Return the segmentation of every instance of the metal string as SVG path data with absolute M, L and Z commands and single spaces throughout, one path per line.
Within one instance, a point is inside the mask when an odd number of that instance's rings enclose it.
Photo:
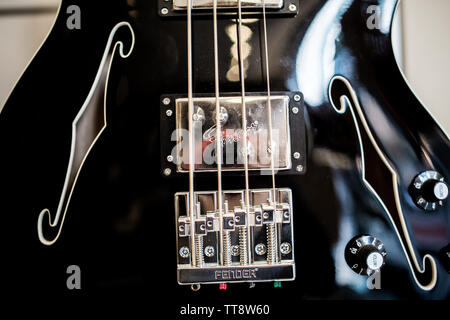
M 215 76 L 215 92 L 216 114 L 216 156 L 217 168 L 218 190 L 218 200 L 220 233 L 219 237 L 220 241 L 220 250 L 223 250 L 223 219 L 223 208 L 222 185 L 222 128 L 220 120 L 221 109 L 220 104 L 219 96 L 220 92 L 219 85 L 219 72 L 218 51 L 217 18 L 217 0 L 214 0 L 213 6 L 214 34 L 214 54 Z M 220 264 L 223 265 L 223 255 L 221 252 L 220 257 Z
M 239 48 L 240 75 L 241 85 L 241 91 L 242 113 L 243 145 L 244 152 L 243 153 L 244 157 L 245 179 L 245 202 L 247 217 L 248 218 L 250 214 L 250 202 L 249 181 L 248 158 L 247 133 L 247 122 L 245 94 L 245 80 L 244 59 L 242 41 L 243 43 L 242 28 L 242 5 L 241 0 L 239 0 L 238 5 L 238 12 L 239 26 L 238 30 Z M 251 225 L 247 224 L 246 230 L 242 235 L 247 238 L 250 233 L 250 226 Z M 251 252 L 250 242 L 246 238 L 247 245 L 244 251 Z M 243 261 L 241 258 L 241 263 L 246 264 L 245 257 Z
M 242 113 L 243 145 L 243 149 L 245 176 L 245 202 L 247 214 L 249 214 L 250 205 L 249 204 L 250 201 L 249 196 L 249 181 L 248 158 L 247 133 L 247 117 L 246 112 L 245 89 L 245 75 L 243 53 L 242 38 L 242 4 L 240 0 L 238 2 L 238 18 L 239 22 L 238 26 L 239 52 L 239 57 L 241 81 L 241 95 Z
M 267 95 L 268 122 L 269 132 L 269 138 L 270 142 L 268 150 L 270 151 L 271 172 L 272 178 L 273 200 L 276 205 L 276 183 L 275 179 L 274 158 L 274 149 L 272 123 L 272 118 L 271 95 L 270 79 L 269 62 L 268 48 L 267 33 L 267 28 L 266 13 L 265 0 L 262 0 L 263 6 L 263 18 L 264 36 L 265 58 L 266 69 Z
M 196 248 L 195 243 L 195 230 L 194 226 L 195 222 L 194 190 L 194 181 L 195 159 L 193 129 L 193 120 L 194 110 L 193 103 L 192 74 L 192 0 L 188 0 L 187 17 L 187 45 L 188 83 L 188 123 L 189 141 L 188 143 L 189 151 L 189 200 L 190 222 L 191 226 L 190 230 L 191 236 L 191 252 L 192 250 L 191 258 L 201 253 L 195 253 Z M 191 259 L 191 264 L 195 266 L 195 259 Z

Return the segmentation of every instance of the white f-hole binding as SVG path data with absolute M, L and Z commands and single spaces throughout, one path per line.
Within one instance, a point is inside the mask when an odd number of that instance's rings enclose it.
M 106 102 L 108 82 L 112 63 L 117 47 L 121 58 L 128 58 L 131 54 L 133 50 L 135 41 L 135 35 L 131 26 L 127 21 L 116 24 L 110 33 L 106 47 L 94 82 L 85 101 L 74 120 L 72 124 L 72 137 L 70 157 L 65 180 L 62 192 L 55 217 L 53 221 L 49 209 L 43 209 L 39 214 L 37 226 L 39 240 L 45 245 L 49 246 L 55 243 L 60 235 L 72 194 L 83 165 L 91 150 L 107 125 L 106 116 Z M 131 43 L 128 52 L 124 52 L 124 45 L 122 41 L 113 39 L 117 32 L 121 27 L 127 27 L 131 35 Z M 47 215 L 49 227 L 58 228 L 57 234 L 53 239 L 49 240 L 44 236 L 43 229 L 43 220 Z
M 398 184 L 398 176 L 396 171 L 392 166 L 377 143 L 366 120 L 363 110 L 360 105 L 356 94 L 352 87 L 351 83 L 345 78 L 341 76 L 335 76 L 331 81 L 329 87 L 329 96 L 332 106 L 338 114 L 343 114 L 349 109 L 353 119 L 359 141 L 361 160 L 361 173 L 363 181 L 369 190 L 373 193 L 380 203 L 390 219 L 404 251 L 410 268 L 415 281 L 422 290 L 428 291 L 434 288 L 437 280 L 437 274 L 436 263 L 434 259 L 431 255 L 427 254 L 423 257 L 423 267 L 420 266 L 411 241 L 400 202 Z

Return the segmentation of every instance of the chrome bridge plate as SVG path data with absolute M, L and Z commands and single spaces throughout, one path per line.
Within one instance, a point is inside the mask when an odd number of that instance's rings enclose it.
M 282 0 L 265 0 L 266 14 L 268 16 L 294 16 L 298 14 L 299 0 L 292 0 L 288 1 Z M 159 15 L 163 17 L 185 17 L 187 13 L 187 0 L 158 0 Z M 255 16 L 261 16 L 262 12 L 263 0 L 241 0 L 242 13 L 244 17 Z M 212 16 L 213 0 L 192 0 L 192 16 Z M 236 15 L 238 8 L 238 0 L 218 0 L 218 15 Z
M 245 170 L 244 159 L 247 154 L 248 171 L 260 174 L 271 174 L 271 164 L 273 151 L 273 166 L 276 174 L 303 174 L 306 170 L 306 134 L 303 99 L 300 93 L 273 92 L 270 97 L 270 110 L 267 96 L 263 93 L 249 94 L 245 97 L 245 104 L 247 120 L 247 153 L 244 152 L 244 132 L 242 124 L 242 96 L 231 94 L 222 95 L 219 99 L 221 110 L 220 118 L 221 132 L 217 135 L 216 128 L 216 101 L 215 97 L 201 95 L 193 98 L 193 115 L 191 130 L 194 142 L 193 151 L 193 157 L 195 161 L 194 170 L 197 173 L 217 172 L 217 161 L 216 154 L 217 146 L 216 137 L 219 136 L 221 140 L 220 144 L 222 151 L 222 170 L 224 174 L 232 172 L 241 172 Z M 163 95 L 161 99 L 161 152 L 162 172 L 166 173 L 170 171 L 170 175 L 185 173 L 189 171 L 189 123 L 188 100 L 185 96 L 177 95 Z M 271 132 L 273 144 L 269 142 Z M 271 113 L 269 118 L 269 109 Z
M 273 266 L 265 265 L 257 265 L 250 267 L 241 266 L 225 267 L 210 267 L 200 268 L 182 267 L 178 269 L 178 278 L 179 284 L 185 285 L 201 283 L 207 283 L 211 284 L 216 283 L 249 282 L 264 282 L 295 280 L 295 267 L 293 263 L 286 263 Z
M 178 282 L 182 285 L 204 283 L 286 281 L 295 279 L 292 192 L 287 188 L 277 188 L 275 198 L 272 189 L 251 189 L 249 193 L 250 206 L 247 211 L 244 201 L 245 197 L 245 190 L 223 191 L 224 208 L 220 214 L 217 202 L 217 191 L 194 192 L 195 209 L 192 214 L 188 209 L 189 205 L 189 192 L 182 192 L 175 194 L 175 210 L 177 245 Z

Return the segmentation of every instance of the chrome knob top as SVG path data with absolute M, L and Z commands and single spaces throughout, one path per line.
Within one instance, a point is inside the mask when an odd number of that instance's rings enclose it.
M 440 207 L 444 205 L 449 195 L 449 189 L 447 184 L 446 184 L 442 175 L 435 171 L 426 171 L 421 173 L 415 178 L 410 187 L 410 194 L 413 200 L 418 207 L 426 211 L 435 211 Z

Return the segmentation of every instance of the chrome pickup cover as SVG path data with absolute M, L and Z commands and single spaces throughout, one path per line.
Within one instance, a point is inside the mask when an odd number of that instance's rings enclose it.
M 192 9 L 209 9 L 213 8 L 213 0 L 192 0 Z M 263 0 L 241 0 L 241 4 L 242 8 L 262 8 L 263 4 Z M 219 9 L 230 8 L 238 8 L 238 0 L 218 0 L 217 3 Z M 283 6 L 283 0 L 265 0 L 265 4 L 266 8 L 271 8 L 278 9 Z M 173 0 L 173 10 L 186 10 L 187 6 L 188 0 Z
M 250 209 L 246 209 L 244 203 L 244 190 L 223 191 L 224 207 L 221 216 L 218 210 L 217 191 L 194 192 L 195 209 L 191 215 L 188 209 L 189 192 L 183 192 L 175 194 L 175 215 L 177 231 L 178 280 L 179 284 L 278 281 L 286 281 L 295 279 L 293 224 L 292 192 L 289 188 L 276 189 L 276 203 L 273 202 L 273 189 L 250 189 Z
M 276 175 L 298 175 L 305 174 L 307 170 L 307 153 L 306 144 L 307 138 L 305 106 L 301 92 L 271 92 L 272 128 L 273 148 L 268 148 L 270 142 L 268 118 L 268 98 L 265 92 L 248 92 L 245 101 L 247 120 L 247 150 L 249 175 L 271 175 L 271 152 L 273 151 L 273 162 Z M 161 96 L 160 105 L 160 121 L 161 173 L 166 177 L 174 177 L 185 175 L 189 168 L 189 155 L 188 102 L 185 94 L 166 94 Z M 210 94 L 197 94 L 193 99 L 192 135 L 195 165 L 195 172 L 200 175 L 206 176 L 217 172 L 216 144 L 216 107 L 215 98 Z M 219 116 L 222 132 L 218 135 L 222 142 L 222 173 L 227 176 L 236 176 L 245 170 L 244 161 L 242 119 L 242 98 L 239 93 L 224 93 L 220 96 L 221 115 Z
M 299 14 L 300 0 L 291 0 L 289 1 L 277 0 L 249 0 L 241 0 L 242 14 L 244 18 L 261 18 L 263 10 L 263 2 L 267 17 L 283 17 L 290 18 Z M 162 17 L 168 18 L 175 17 L 186 19 L 187 11 L 187 0 L 157 0 L 158 6 L 158 14 Z M 199 16 L 210 17 L 212 20 L 213 10 L 213 0 L 192 0 L 192 16 L 195 17 Z M 236 17 L 238 13 L 238 0 L 218 0 L 217 14 L 220 16 L 231 16 Z
M 276 170 L 286 170 L 291 168 L 289 117 L 289 96 L 274 95 L 270 97 L 271 105 L 272 137 L 273 145 L 270 149 L 270 138 L 268 106 L 268 98 L 264 96 L 246 96 L 245 101 L 247 120 L 247 151 L 249 170 L 271 169 L 271 157 L 270 152 L 274 151 L 274 166 Z M 217 163 L 215 155 L 216 145 L 216 105 L 214 97 L 193 98 L 194 110 L 193 129 L 195 148 L 195 171 L 217 171 Z M 224 171 L 244 169 L 244 163 L 242 117 L 242 97 L 221 97 L 220 102 L 223 120 L 221 134 L 223 154 L 222 162 Z M 189 170 L 188 130 L 188 98 L 181 98 L 176 101 L 177 150 L 173 150 L 172 155 L 177 166 L 177 172 L 185 172 Z

